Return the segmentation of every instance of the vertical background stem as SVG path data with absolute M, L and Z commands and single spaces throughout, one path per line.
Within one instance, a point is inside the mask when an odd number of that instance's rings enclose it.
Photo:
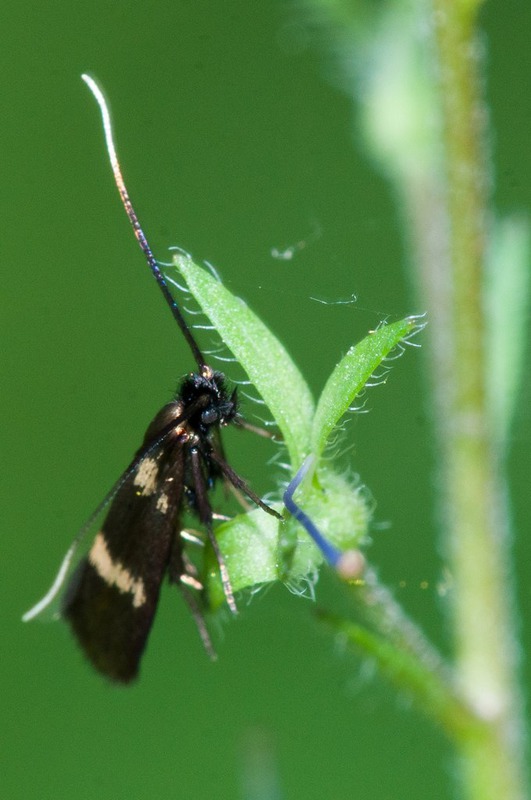
M 485 273 L 487 242 L 486 186 L 489 173 L 483 148 L 485 113 L 481 100 L 478 71 L 479 50 L 475 32 L 475 5 L 451 0 L 434 0 L 435 35 L 441 87 L 447 190 L 446 201 L 450 264 L 450 319 L 446 397 L 447 406 L 439 421 L 443 457 L 442 472 L 445 490 L 448 555 L 454 580 L 453 601 L 451 611 L 455 637 L 456 669 L 462 692 L 481 718 L 489 723 L 487 738 L 470 741 L 464 752 L 464 794 L 470 798 L 524 798 L 522 723 L 520 715 L 521 702 L 516 674 L 517 650 L 514 633 L 511 578 L 507 567 L 510 536 L 503 465 L 493 438 L 487 388 L 488 369 L 486 348 Z
M 476 27 L 479 0 L 415 0 L 384 4 L 371 17 L 370 3 L 358 5 L 340 0 L 323 0 L 313 3 L 335 27 L 338 56 L 348 82 L 359 103 L 367 148 L 393 185 L 397 195 L 417 293 L 430 316 L 427 334 L 433 398 L 431 406 L 439 444 L 439 483 L 444 512 L 444 538 L 453 591 L 448 593 L 455 654 L 455 678 L 460 695 L 482 724 L 480 734 L 464 738 L 457 746 L 461 757 L 463 795 L 470 800 L 515 800 L 526 796 L 524 759 L 523 706 L 518 679 L 518 661 L 510 555 L 511 537 L 504 447 L 519 368 L 511 340 L 522 341 L 522 322 L 512 330 L 511 320 L 523 317 L 524 303 L 514 302 L 526 268 L 521 259 L 514 269 L 509 249 L 492 262 L 494 217 L 489 208 L 490 163 L 487 148 L 487 115 L 482 96 L 483 65 Z M 506 284 L 515 307 L 502 314 L 492 304 L 492 287 Z M 493 301 L 500 304 L 501 289 Z M 491 274 L 485 274 L 490 257 Z M 492 342 L 500 343 L 495 355 Z

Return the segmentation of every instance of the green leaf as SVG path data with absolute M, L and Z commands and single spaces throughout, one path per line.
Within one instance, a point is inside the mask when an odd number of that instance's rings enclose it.
M 247 588 L 277 580 L 276 556 L 279 530 L 279 521 L 259 508 L 236 516 L 228 522 L 224 523 L 216 527 L 216 538 L 224 557 L 230 577 L 232 587 L 234 592 Z M 219 573 L 219 566 L 210 545 L 206 552 L 205 585 L 207 589 L 210 609 L 215 609 L 222 605 L 225 601 Z M 280 510 L 281 506 L 277 504 L 276 509 Z
M 293 466 L 299 465 L 309 453 L 312 418 L 314 411 L 314 404 L 308 385 L 284 348 L 277 339 L 241 299 L 234 296 L 214 277 L 185 257 L 177 255 L 175 262 L 195 299 L 218 331 L 223 341 L 238 360 L 267 405 L 281 432 Z
M 359 343 L 351 348 L 333 371 L 324 388 L 318 403 L 313 422 L 312 439 L 312 451 L 317 456 L 321 456 L 330 435 L 357 396 L 386 356 L 403 340 L 422 326 L 419 322 L 419 317 L 412 316 L 393 324 L 383 326 L 372 332 Z
M 216 537 L 228 569 L 234 592 L 279 580 L 284 581 L 293 591 L 300 591 L 317 580 L 317 572 L 322 563 L 322 554 L 302 527 L 292 517 L 281 522 L 259 509 L 237 516 L 216 528 Z M 304 499 L 304 508 L 328 539 L 339 549 L 358 548 L 366 538 L 372 505 L 366 489 L 357 481 L 324 468 L 319 475 L 319 488 L 311 487 Z M 207 547 L 204 583 L 208 592 L 210 608 L 217 609 L 225 600 L 219 576 L 219 567 L 212 549 Z M 284 538 L 293 539 L 296 544 L 289 566 L 289 574 L 285 575 L 282 554 L 282 542 Z M 273 504 L 277 510 L 281 510 L 281 504 Z
M 382 327 L 351 349 L 334 371 L 325 387 L 314 418 L 314 405 L 308 386 L 282 345 L 241 299 L 235 297 L 210 274 L 185 257 L 179 256 L 174 260 L 195 299 L 241 365 L 269 408 L 281 431 L 295 470 L 310 452 L 321 453 L 330 434 L 355 397 L 387 354 L 418 326 L 418 318 L 411 317 L 401 322 Z M 295 591 L 302 591 L 316 581 L 323 556 L 305 531 L 291 518 L 281 522 L 257 508 L 216 527 L 216 537 L 226 562 L 233 590 L 237 592 L 282 579 Z M 358 548 L 366 536 L 372 506 L 366 492 L 359 484 L 320 465 L 316 484 L 307 486 L 301 504 L 327 538 L 339 549 Z M 210 547 L 205 554 L 204 580 L 212 610 L 225 602 L 219 575 L 219 566 Z M 295 546 L 288 561 L 283 557 L 282 542 L 290 540 Z

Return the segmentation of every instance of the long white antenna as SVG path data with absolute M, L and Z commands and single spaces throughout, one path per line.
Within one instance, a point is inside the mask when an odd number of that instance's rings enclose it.
M 102 91 L 93 78 L 86 74 L 82 74 L 82 79 L 90 89 L 100 107 L 107 150 L 116 185 L 126 212 L 132 225 L 137 240 L 151 270 L 192 352 L 202 374 L 207 369 L 204 357 L 187 325 L 162 273 L 140 224 L 125 184 L 115 148 L 111 121 L 107 103 Z

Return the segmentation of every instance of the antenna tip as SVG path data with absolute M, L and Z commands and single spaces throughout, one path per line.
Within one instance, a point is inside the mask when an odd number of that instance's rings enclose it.
M 357 581 L 361 579 L 366 569 L 366 561 L 361 551 L 355 549 L 351 549 L 341 553 L 335 566 L 338 576 L 345 581 Z
M 81 78 L 88 87 L 96 99 L 98 103 L 102 109 L 107 106 L 102 90 L 96 81 L 91 76 L 86 73 L 81 74 Z

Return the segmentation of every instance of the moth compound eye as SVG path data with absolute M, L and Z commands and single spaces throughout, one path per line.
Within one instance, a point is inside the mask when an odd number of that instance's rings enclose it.
M 219 418 L 219 414 L 216 408 L 209 408 L 201 413 L 201 422 L 206 425 L 211 425 L 217 422 Z

